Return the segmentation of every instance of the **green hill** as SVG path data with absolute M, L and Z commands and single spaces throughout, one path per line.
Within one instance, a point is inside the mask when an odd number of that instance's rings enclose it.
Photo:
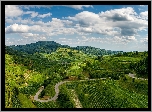
M 145 81 L 141 81 L 137 79 L 134 81 L 126 76 L 130 73 L 135 73 L 137 77 L 141 77 L 148 78 L 148 52 L 130 52 L 122 54 L 109 55 L 99 56 L 87 54 L 80 50 L 77 50 L 70 47 L 64 47 L 59 45 L 52 51 L 53 47 L 49 47 L 50 42 L 39 42 L 39 47 L 34 43 L 32 49 L 37 48 L 37 52 L 33 52 L 29 53 L 31 45 L 25 45 L 23 51 L 19 48 L 15 46 L 13 47 L 9 46 L 5 46 L 5 108 L 27 108 L 25 107 L 33 108 L 66 108 L 70 107 L 72 108 L 76 107 L 75 100 L 72 98 L 77 96 L 81 103 L 83 107 L 104 108 L 119 108 L 126 107 L 124 108 L 133 107 L 139 108 L 141 107 L 145 108 L 149 105 L 147 104 L 148 94 L 148 83 Z M 47 103 L 41 103 L 33 100 L 33 97 L 42 85 L 45 88 L 38 98 L 48 97 L 52 98 L 55 94 L 54 88 L 55 84 L 61 81 L 66 81 L 64 80 L 75 81 L 71 82 L 71 86 L 66 84 L 60 87 L 59 97 L 55 102 L 51 101 Z M 108 78 L 111 77 L 112 81 L 107 79 L 104 83 L 103 81 L 99 82 L 96 80 L 99 78 Z M 87 79 L 93 79 L 96 81 L 90 82 L 91 81 L 82 82 L 78 80 L 85 80 Z M 44 46 L 48 45 L 48 46 L 42 50 L 40 50 L 40 46 Z M 56 46 L 57 43 L 52 42 L 50 46 Z M 107 101 L 106 105 L 102 105 L 104 101 Z M 126 100 L 126 103 L 121 102 Z M 103 97 L 104 95 L 109 97 Z M 92 97 L 95 100 L 91 100 Z M 90 104 L 87 103 L 90 102 Z
M 89 46 L 83 46 L 71 47 L 67 45 L 62 45 L 53 41 L 37 41 L 39 42 L 23 45 L 16 45 L 18 46 L 12 45 L 10 46 L 11 48 L 18 51 L 23 52 L 30 54 L 33 54 L 37 52 L 38 53 L 51 53 L 55 51 L 59 48 L 69 48 L 71 49 L 80 51 L 86 54 L 99 56 L 106 55 L 111 55 L 121 53 L 123 53 L 123 51 L 114 51 L 102 49 Z

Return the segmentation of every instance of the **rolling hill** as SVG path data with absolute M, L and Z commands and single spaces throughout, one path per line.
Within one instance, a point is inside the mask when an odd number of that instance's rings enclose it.
M 15 50 L 22 51 L 20 52 L 25 52 L 29 54 L 32 54 L 37 52 L 40 53 L 47 53 L 47 54 L 55 51 L 59 48 L 68 48 L 81 51 L 85 53 L 85 54 L 96 55 L 96 56 L 101 55 L 99 56 L 104 55 L 111 55 L 121 53 L 123 53 L 123 51 L 114 51 L 102 49 L 89 46 L 83 46 L 71 47 L 67 45 L 62 45 L 53 41 L 37 41 L 39 42 L 23 45 L 19 45 L 15 46 L 15 45 L 8 46 Z
M 18 46 L 5 46 L 5 107 L 8 108 L 73 108 L 79 107 L 86 108 L 129 108 L 127 107 L 136 108 L 148 108 L 148 84 L 147 80 L 140 81 L 140 79 L 133 80 L 133 79 L 128 77 L 128 73 L 134 73 L 137 77 L 141 77 L 148 78 L 148 52 L 135 52 L 121 53 L 113 55 L 105 55 L 103 56 L 95 53 L 95 51 L 101 50 L 91 47 L 83 47 L 82 46 L 80 51 L 79 47 L 73 48 L 65 45 L 61 45 L 54 42 L 38 42 L 33 44 Z M 69 83 L 65 83 L 59 87 L 59 95 L 56 101 L 45 102 L 45 103 L 33 100 L 34 95 L 35 95 L 41 86 L 44 86 L 44 90 L 40 93 L 39 97 L 40 99 L 51 98 L 56 94 L 55 89 L 56 84 L 63 81 L 72 81 Z M 98 82 L 98 78 L 106 78 L 104 81 Z M 128 99 L 125 104 L 121 101 L 125 101 L 128 97 Z M 88 48 L 91 50 L 87 53 Z M 76 102 L 80 102 L 78 106 Z M 102 86 L 98 84 L 101 82 Z M 101 96 L 105 95 L 106 98 Z M 86 48 L 83 51 L 82 48 Z M 119 88 L 121 86 L 124 88 Z M 93 98 L 95 100 L 90 100 Z M 104 102 L 106 102 L 104 106 Z

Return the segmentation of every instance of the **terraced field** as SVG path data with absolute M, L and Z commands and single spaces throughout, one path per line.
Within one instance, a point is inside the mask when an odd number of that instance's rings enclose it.
M 73 89 L 75 90 L 81 103 L 83 108 L 148 108 L 148 95 L 146 91 L 147 88 L 145 88 L 145 93 L 141 93 L 136 90 L 143 89 L 138 87 L 134 88 L 134 90 L 130 90 L 126 87 L 122 86 L 123 81 L 113 80 L 92 80 L 94 81 L 78 82 L 72 82 L 69 84 L 68 82 L 66 85 L 67 89 Z M 130 81 L 128 81 L 129 84 L 133 83 Z M 145 84 L 143 87 L 148 85 Z

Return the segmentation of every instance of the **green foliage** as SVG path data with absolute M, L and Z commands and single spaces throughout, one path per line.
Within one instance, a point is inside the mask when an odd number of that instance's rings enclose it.
M 17 96 L 19 96 L 14 94 L 12 96 L 12 108 L 22 108 L 22 106 L 20 102 L 20 101 Z
M 34 101 L 33 104 L 37 106 L 37 108 L 59 108 L 59 105 L 55 102 L 53 101 L 41 103 L 41 102 Z
M 33 54 L 37 52 L 40 53 L 50 53 L 54 51 L 58 48 L 62 46 L 61 45 L 53 41 L 41 41 L 34 43 L 25 45 L 11 46 L 10 47 L 15 50 L 21 51 L 29 54 Z
M 62 85 L 60 89 L 60 93 L 59 93 L 57 101 L 61 109 L 62 108 L 74 108 L 74 102 L 73 102 L 71 98 L 70 100 L 70 94 L 64 85 Z
M 79 99 L 82 104 L 82 107 L 87 108 L 134 108 L 147 107 L 148 91 L 148 82 L 142 81 L 137 79 L 133 80 L 123 74 L 136 73 L 138 77 L 148 77 L 148 52 L 129 52 L 127 53 L 108 51 L 91 47 L 82 46 L 76 47 L 63 46 L 54 42 L 46 42 L 41 41 L 36 43 L 27 45 L 19 46 L 5 46 L 5 108 L 24 108 L 28 107 L 33 108 L 35 107 L 40 108 L 75 108 L 75 103 L 72 98 L 71 89 L 75 91 Z M 45 103 L 42 103 L 34 101 L 33 104 L 29 98 L 30 95 L 34 96 L 37 91 L 42 84 L 45 88 L 39 97 L 48 96 L 52 97 L 56 94 L 54 88 L 55 84 L 63 80 L 72 77 L 70 76 L 76 77 L 77 81 L 70 83 L 64 84 L 60 88 L 60 92 L 57 100 Z M 101 81 L 97 80 L 86 81 L 82 82 L 77 80 L 88 78 L 94 79 L 103 78 L 107 78 L 111 77 L 112 80 Z
M 20 107 L 25 108 L 36 108 L 36 107 L 32 102 L 31 100 L 26 97 L 27 96 L 21 93 L 19 93 L 18 98 L 19 99 L 22 106 Z
M 127 76 L 125 76 L 125 81 L 124 83 L 124 79 L 120 78 L 122 79 L 118 81 L 119 85 L 124 88 L 125 88 L 129 91 L 131 91 L 129 92 L 133 91 L 140 94 L 147 95 L 148 95 L 148 81 L 139 79 L 135 79 L 133 83 L 132 80 L 133 79 Z
M 133 85 L 132 86 L 133 90 L 128 90 L 130 84 L 126 84 L 126 82 L 120 82 L 123 83 L 125 85 L 127 85 L 128 87 L 125 87 L 119 84 L 119 81 L 109 80 L 103 80 L 105 81 L 99 80 L 95 80 L 97 81 L 90 81 L 75 83 L 75 82 L 68 84 L 67 83 L 67 88 L 74 88 L 76 92 L 83 107 L 84 108 L 147 108 L 148 106 L 148 98 L 147 94 L 143 94 L 140 92 L 139 94 L 139 90 L 140 90 L 144 91 L 148 89 L 146 88 L 143 90 L 141 88 L 141 87 L 138 87 L 138 90 L 136 87 L 140 85 L 140 83 Z M 143 87 L 148 85 L 146 83 L 141 86 Z M 137 89 L 138 91 L 138 92 L 136 91 Z M 131 81 L 130 83 L 132 83 Z
M 131 69 L 132 67 L 133 69 L 137 74 L 138 77 L 141 77 L 148 78 L 148 56 L 145 57 L 145 58 L 141 60 L 137 63 L 131 65 Z
M 19 88 L 19 91 L 24 94 L 33 95 L 38 91 L 38 88 L 42 85 L 38 83 L 33 83 L 30 85 Z
M 55 91 L 54 87 L 56 83 L 57 82 L 50 82 L 50 84 L 49 82 L 45 88 L 44 86 L 44 90 L 41 92 L 40 97 L 41 98 L 44 96 L 50 96 L 50 98 L 54 97 L 55 93 Z

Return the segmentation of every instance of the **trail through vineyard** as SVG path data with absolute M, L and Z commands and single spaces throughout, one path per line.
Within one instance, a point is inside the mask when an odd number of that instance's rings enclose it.
M 74 100 L 76 106 L 74 107 L 77 108 L 82 108 L 82 106 L 76 93 L 73 89 L 69 92 L 71 92 L 73 100 Z
M 41 86 L 39 90 L 34 97 L 34 100 L 41 102 L 46 102 L 56 100 L 58 97 L 59 92 L 59 88 L 58 87 L 64 83 L 69 82 L 73 82 L 71 81 L 62 81 L 58 83 L 55 85 L 55 92 L 56 92 L 55 96 L 50 99 L 46 100 L 42 100 L 38 99 L 39 94 L 43 91 L 44 88 L 42 87 Z M 102 80 L 107 78 L 101 78 L 99 79 L 91 79 L 83 80 L 79 80 L 77 81 L 81 81 L 94 80 Z
M 58 82 L 55 86 L 54 89 L 55 87 L 55 93 L 54 98 L 53 96 L 50 100 L 49 98 L 46 100 L 44 100 L 38 99 L 39 94 L 44 90 L 44 89 L 43 85 L 42 88 L 41 86 L 39 90 L 34 97 L 34 100 L 41 102 L 46 102 L 53 101 L 54 99 L 54 101 L 58 98 L 59 92 L 59 86 L 65 83 L 71 82 L 75 82 L 73 81 L 60 81 L 62 82 Z M 73 101 L 74 101 L 75 105 L 75 108 L 82 108 L 81 102 L 80 102 L 78 97 L 76 93 L 73 89 L 69 90 L 70 93 Z M 93 81 L 100 80 L 104 80 L 107 78 L 101 78 L 97 79 L 90 79 L 80 80 L 75 80 L 77 81 L 81 81 L 79 82 L 84 81 L 90 81 L 88 80 Z M 134 76 L 136 75 L 134 74 L 128 73 L 130 74 L 127 75 L 133 78 L 138 78 Z M 146 80 L 145 78 L 144 80 Z

